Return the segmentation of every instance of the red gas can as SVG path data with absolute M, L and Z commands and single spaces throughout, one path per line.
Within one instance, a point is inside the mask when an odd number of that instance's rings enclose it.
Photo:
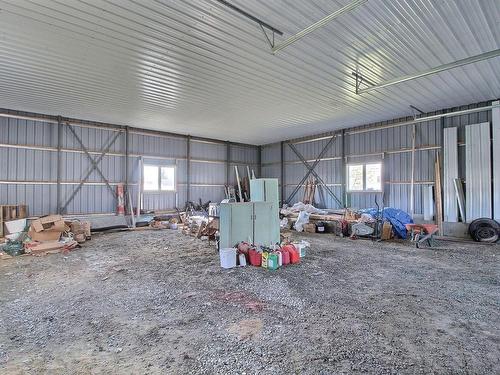
M 291 264 L 295 264 L 300 262 L 300 255 L 298 251 L 295 247 L 294 245 L 288 245 L 290 246 L 289 250 L 290 254 L 290 262 Z
M 248 252 L 249 256 L 250 264 L 254 266 L 260 267 L 261 266 L 262 258 L 262 253 L 259 252 L 254 249 L 250 249 Z
M 286 245 L 281 248 L 282 254 L 282 261 L 283 265 L 288 265 L 290 262 L 290 256 L 289 247 L 292 245 Z

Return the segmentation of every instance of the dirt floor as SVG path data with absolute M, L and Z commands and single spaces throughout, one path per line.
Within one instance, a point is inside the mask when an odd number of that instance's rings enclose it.
M 57 254 L 37 258 L 28 256 L 0 262 L 0 374 L 354 374 L 500 374 L 500 246 L 448 243 L 448 248 L 439 250 L 417 249 L 404 244 L 342 239 L 328 235 L 294 235 L 311 241 L 313 250 L 299 264 L 272 272 L 253 267 L 224 270 L 219 267 L 217 253 L 204 242 L 170 230 L 126 232 L 97 235 L 82 248 L 65 255 Z

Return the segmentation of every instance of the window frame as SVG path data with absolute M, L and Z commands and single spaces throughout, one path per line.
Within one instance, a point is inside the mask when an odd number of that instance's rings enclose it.
M 142 187 L 142 191 L 146 193 L 166 193 L 177 192 L 177 165 L 165 165 L 150 163 L 144 163 L 142 167 L 141 175 L 142 179 L 141 183 Z M 145 177 L 144 169 L 147 167 L 153 167 L 157 168 L 158 174 L 157 172 L 157 177 L 158 189 L 153 189 L 153 190 L 145 188 L 145 180 L 144 175 Z M 174 170 L 174 180 L 173 189 L 162 189 L 161 178 L 161 172 L 162 168 L 170 168 Z
M 383 161 L 378 162 L 358 163 L 350 163 L 346 165 L 346 193 L 382 193 L 383 183 L 384 185 L 383 178 Z M 367 179 L 366 166 L 369 165 L 380 165 L 380 189 L 376 190 L 367 190 Z M 349 177 L 350 179 L 349 166 L 362 166 L 362 174 L 363 186 L 362 190 L 353 190 L 349 189 L 350 184 Z

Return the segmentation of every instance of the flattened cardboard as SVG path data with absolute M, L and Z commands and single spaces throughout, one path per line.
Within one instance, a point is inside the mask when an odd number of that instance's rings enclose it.
M 28 236 L 33 240 L 42 242 L 47 241 L 58 241 L 60 238 L 62 233 L 61 231 L 53 230 L 44 230 L 40 232 L 35 232 L 31 226 L 28 232 Z
M 52 223 L 63 220 L 63 217 L 60 215 L 47 215 L 49 216 L 42 217 L 38 219 L 43 224 L 47 224 Z

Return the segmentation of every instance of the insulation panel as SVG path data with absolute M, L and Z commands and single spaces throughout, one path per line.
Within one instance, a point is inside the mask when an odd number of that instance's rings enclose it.
M 466 133 L 466 221 L 470 222 L 478 218 L 492 218 L 491 173 L 490 126 L 489 121 L 483 123 L 466 126 L 465 135 Z
M 492 108 L 492 119 L 493 141 L 493 207 L 493 214 L 495 220 L 500 221 L 500 107 Z M 496 101 L 491 104 L 500 105 L 500 101 Z
M 458 222 L 457 207 L 457 201 L 454 186 L 454 179 L 458 178 L 458 152 L 457 131 L 456 127 L 444 129 L 443 147 L 444 151 L 443 153 L 444 161 L 443 172 L 444 176 L 443 181 L 443 193 L 444 215 L 444 222 Z

